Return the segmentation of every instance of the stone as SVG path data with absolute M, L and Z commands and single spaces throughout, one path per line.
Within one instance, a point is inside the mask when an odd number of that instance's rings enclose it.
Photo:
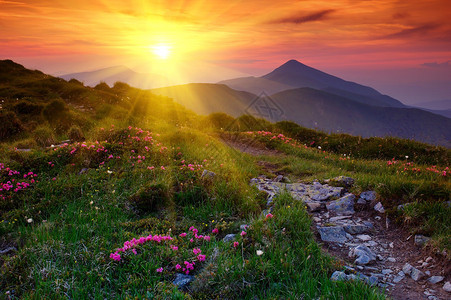
M 337 214 L 347 215 L 352 214 L 354 214 L 354 203 L 355 195 L 351 194 L 346 194 L 345 196 L 337 200 L 329 202 L 326 206 L 328 211 L 333 212 Z
M 372 201 L 376 200 L 376 192 L 374 191 L 365 191 L 360 194 L 360 198 L 364 200 L 369 202 Z
M 343 226 L 345 231 L 351 234 L 361 234 L 366 232 L 370 230 L 369 229 L 368 226 L 362 225 L 345 225 Z
M 322 203 L 314 202 L 307 202 L 305 203 L 309 211 L 312 212 L 318 211 L 320 210 L 322 205 L 320 204 Z
M 347 215 L 345 216 L 338 216 L 332 217 L 328 220 L 331 222 L 341 221 L 342 220 L 351 218 L 351 216 Z
M 380 213 L 385 213 L 385 210 L 381 202 L 379 202 L 374 206 L 374 210 L 375 210 Z
M 2 255 L 6 254 L 10 252 L 16 251 L 18 250 L 14 247 L 8 247 L 2 250 L 0 250 L 0 255 Z
M 236 234 L 228 234 L 223 238 L 223 242 L 230 242 L 235 240 L 236 236 Z
M 362 205 L 366 205 L 367 204 L 366 200 L 365 200 L 361 198 L 359 198 L 356 203 Z
M 445 283 L 443 287 L 444 290 L 448 292 L 451 292 L 451 284 L 449 281 Z
M 442 276 L 431 276 L 428 280 L 428 282 L 433 283 L 431 284 L 436 284 L 444 280 L 444 277 Z
M 201 177 L 202 178 L 209 179 L 213 179 L 216 175 L 217 174 L 213 172 L 208 170 L 204 169 L 202 174 Z
M 434 259 L 430 256 L 428 257 L 427 257 L 425 261 L 429 263 L 430 262 Z
M 356 237 L 361 240 L 363 241 L 367 241 L 371 240 L 371 237 L 369 235 L 363 234 L 359 234 L 361 235 L 357 235 Z
M 430 238 L 422 235 L 415 235 L 414 240 L 415 245 L 420 246 L 422 246 L 429 241 Z
M 375 216 L 376 221 L 377 220 L 381 220 L 381 217 L 379 216 Z
M 394 248 L 394 242 L 391 242 L 389 245 L 390 248 Z
M 343 227 L 339 226 L 334 226 L 332 227 L 318 227 L 318 230 L 321 236 L 321 239 L 326 242 L 334 242 L 343 243 L 347 241 L 348 239 L 344 230 Z
M 176 277 L 173 282 L 173 284 L 177 286 L 177 287 L 182 290 L 187 288 L 186 287 L 196 278 L 194 276 L 177 273 Z
M 332 274 L 331 279 L 333 281 L 345 281 L 347 280 L 347 276 L 344 272 L 340 271 L 336 271 Z
M 372 286 L 377 284 L 379 280 L 376 276 L 370 276 L 369 279 L 368 284 Z
M 360 245 L 350 250 L 349 257 L 357 257 L 357 258 L 354 263 L 360 265 L 366 265 L 368 264 L 376 261 L 376 256 L 368 247 L 363 245 Z
M 387 275 L 392 273 L 394 271 L 390 269 L 383 269 L 381 273 L 384 275 Z
M 396 261 L 396 259 L 392 257 L 388 257 L 390 258 L 386 259 L 390 262 L 395 263 Z
M 79 173 L 79 175 L 81 175 L 87 172 L 89 170 L 86 168 L 82 168 Z
M 353 178 L 344 176 L 339 176 L 332 179 L 328 180 L 329 183 L 332 183 L 342 185 L 346 187 L 350 187 L 354 184 L 355 180 Z
M 431 276 L 431 272 L 428 270 L 426 271 L 425 272 L 425 273 L 427 276 Z
M 396 276 L 393 280 L 394 283 L 398 283 L 403 279 L 404 279 L 405 276 Z
M 284 175 L 279 175 L 272 181 L 277 182 L 282 182 L 284 177 L 282 176 Z
M 314 217 L 312 218 L 314 222 L 319 223 L 321 222 L 321 218 L 317 217 Z
M 403 273 L 409 275 L 410 275 L 410 274 L 412 270 L 413 266 L 408 263 L 406 263 L 402 268 Z
M 413 280 L 417 281 L 423 279 L 421 278 L 425 277 L 425 274 L 423 272 L 416 268 L 414 266 L 411 270 L 410 276 Z

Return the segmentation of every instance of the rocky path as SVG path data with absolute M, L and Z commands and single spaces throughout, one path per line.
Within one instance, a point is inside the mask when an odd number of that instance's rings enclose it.
M 366 191 L 356 196 L 347 190 L 355 181 L 351 178 L 342 176 L 323 182 L 314 182 L 310 184 L 300 183 L 289 183 L 280 175 L 272 179 L 262 176 L 251 180 L 251 184 L 268 194 L 267 203 L 269 210 L 277 194 L 284 192 L 290 193 L 294 199 L 305 202 L 306 206 L 312 217 L 319 242 L 323 244 L 323 249 L 343 262 L 343 267 L 332 274 L 332 280 L 361 280 L 370 285 L 376 285 L 385 291 L 387 295 L 395 299 L 451 299 L 451 291 L 449 261 L 444 256 L 428 254 L 422 247 L 428 238 L 421 236 L 410 236 L 400 228 L 392 224 L 386 216 L 383 207 L 374 191 Z

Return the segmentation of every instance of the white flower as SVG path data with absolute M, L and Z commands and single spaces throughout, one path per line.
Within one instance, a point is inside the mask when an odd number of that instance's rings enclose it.
M 321 146 L 318 146 L 318 149 L 321 149 Z
M 93 201 L 90 201 L 90 205 L 94 204 L 93 203 Z
M 109 170 L 107 170 L 108 175 L 109 174 L 112 174 L 113 172 Z
M 259 256 L 263 255 L 264 252 L 262 250 L 258 250 L 257 249 L 256 254 Z
M 405 158 L 408 159 L 410 157 L 406 155 Z
M 28 218 L 27 221 L 28 223 L 32 223 L 33 221 L 33 219 L 32 218 Z

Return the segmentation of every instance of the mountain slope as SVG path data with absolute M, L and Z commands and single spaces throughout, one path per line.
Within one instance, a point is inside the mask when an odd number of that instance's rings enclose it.
M 259 94 L 263 91 L 272 94 L 288 89 L 285 87 L 298 88 L 307 87 L 319 90 L 327 90 L 330 92 L 337 92 L 337 95 L 352 94 L 354 98 L 360 98 L 359 102 L 371 105 L 391 107 L 404 107 L 403 103 L 397 100 L 382 94 L 370 87 L 365 86 L 336 77 L 303 64 L 295 60 L 290 60 L 266 75 L 252 79 L 248 77 L 229 80 L 218 82 L 227 85 L 235 89 L 247 91 Z
M 116 82 L 124 82 L 132 86 L 138 87 L 146 89 L 153 88 L 164 85 L 169 81 L 166 78 L 155 74 L 138 73 L 124 66 L 117 66 L 86 72 L 74 73 L 58 76 L 66 80 L 76 79 L 88 86 L 94 86 L 102 82 L 104 82 L 111 86 Z
M 155 89 L 150 90 L 152 93 L 172 98 L 177 102 L 194 111 L 199 114 L 209 114 L 215 112 L 224 112 L 236 117 L 246 113 L 245 110 L 249 105 L 257 96 L 251 93 L 234 90 L 225 85 L 215 84 L 194 83 L 192 84 L 187 84 Z
M 305 127 L 321 129 L 330 132 L 343 132 L 366 137 L 373 136 L 393 136 L 412 139 L 451 147 L 451 119 L 433 114 L 416 108 L 396 108 L 371 106 L 325 92 L 309 88 L 301 88 L 281 92 L 270 96 L 284 111 L 285 119 L 291 120 Z

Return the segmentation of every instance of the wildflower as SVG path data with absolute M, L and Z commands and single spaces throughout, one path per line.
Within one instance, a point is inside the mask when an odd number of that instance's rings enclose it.
M 161 267 L 156 270 L 158 273 L 162 273 L 163 272 L 163 268 Z
M 205 236 L 202 238 L 206 241 L 210 241 L 211 237 L 210 239 L 210 236 Z
M 201 249 L 198 248 L 194 248 L 193 251 L 194 254 L 196 255 L 201 253 Z
M 259 256 L 263 255 L 264 252 L 262 250 L 258 250 L 257 249 L 256 254 Z
M 160 169 L 165 170 L 165 167 L 163 166 L 160 167 L 162 168 Z
M 192 244 L 194 241 L 194 239 L 191 238 L 190 241 Z
M 245 231 L 242 231 L 240 235 L 243 237 L 247 234 Z
M 181 237 L 186 237 L 187 234 L 186 233 L 182 233 L 178 235 Z
M 218 234 L 219 231 L 218 228 L 214 228 L 212 231 L 213 234 Z
M 200 261 L 205 261 L 206 255 L 203 255 L 201 254 L 197 256 L 197 259 Z
M 178 247 L 173 245 L 170 245 L 170 248 L 175 251 L 179 250 L 178 249 Z
M 235 241 L 233 244 L 234 249 L 235 248 L 238 247 L 239 243 L 240 242 Z
M 174 267 L 178 270 L 182 268 L 180 264 L 178 264 Z
M 33 219 L 32 218 L 28 218 L 27 221 L 28 223 L 32 223 L 33 221 Z
M 266 219 L 275 217 L 270 213 L 269 212 L 266 216 Z
M 137 253 L 136 249 L 133 248 L 132 251 L 136 256 L 137 254 Z

